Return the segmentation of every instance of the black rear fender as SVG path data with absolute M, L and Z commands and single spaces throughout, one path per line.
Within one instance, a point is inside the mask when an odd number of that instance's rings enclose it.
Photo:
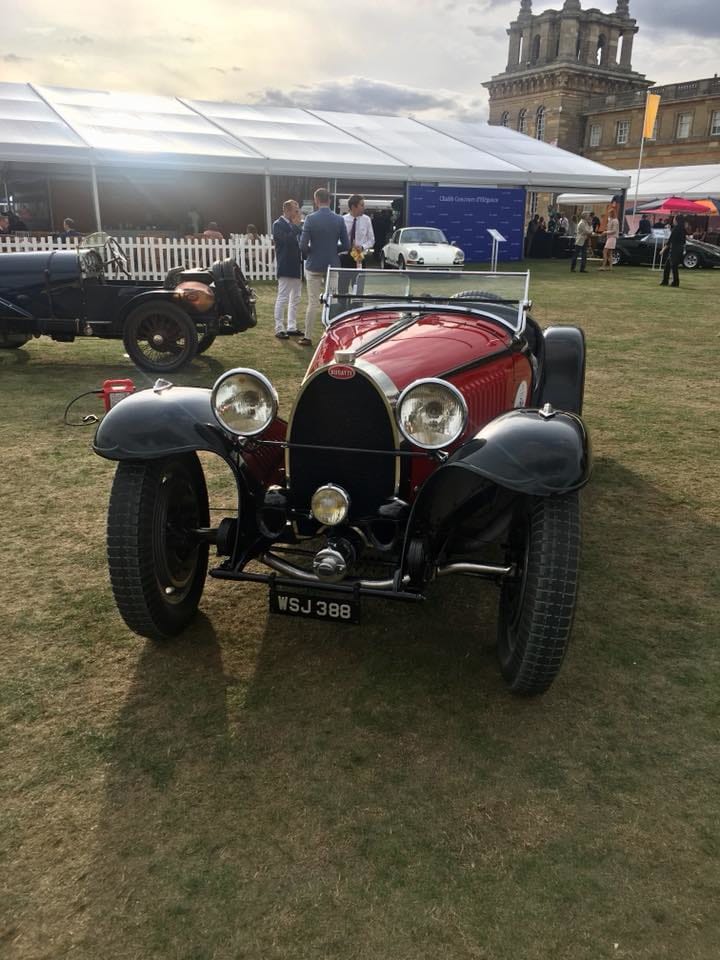
M 540 408 L 549 402 L 555 409 L 581 414 L 583 405 L 585 373 L 585 339 L 582 329 L 571 326 L 548 327 L 544 332 L 544 344 L 541 385 L 537 402 Z

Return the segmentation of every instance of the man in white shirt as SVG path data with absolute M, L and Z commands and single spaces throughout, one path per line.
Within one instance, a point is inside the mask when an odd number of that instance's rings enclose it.
M 343 216 L 350 243 L 349 253 L 341 255 L 341 267 L 345 269 L 362 269 L 363 259 L 374 247 L 375 239 L 371 219 L 365 212 L 365 202 L 363 196 L 355 194 L 349 198 L 348 203 L 349 212 Z M 350 284 L 341 281 L 338 292 L 346 292 Z

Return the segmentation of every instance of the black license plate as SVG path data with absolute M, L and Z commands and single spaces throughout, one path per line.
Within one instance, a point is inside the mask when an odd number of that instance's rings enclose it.
M 360 623 L 360 601 L 340 594 L 334 595 L 322 595 L 307 593 L 300 593 L 287 591 L 279 588 L 270 591 L 270 610 L 274 613 L 295 617 L 315 619 L 328 622 L 336 622 L 356 624 Z

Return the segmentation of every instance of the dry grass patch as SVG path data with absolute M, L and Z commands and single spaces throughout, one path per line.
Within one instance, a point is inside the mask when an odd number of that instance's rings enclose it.
M 152 645 L 128 633 L 113 607 L 104 562 L 104 523 L 113 467 L 90 453 L 90 432 L 60 425 L 66 400 L 112 376 L 134 375 L 118 343 L 36 343 L 0 359 L 2 534 L 0 709 L 1 952 L 14 960 L 177 958 L 188 960 L 331 958 L 335 960 L 597 960 L 603 958 L 714 960 L 720 951 L 720 839 L 718 835 L 719 525 L 715 399 L 718 272 L 683 273 L 681 290 L 661 290 L 648 270 L 625 268 L 606 275 L 570 276 L 566 264 L 534 264 L 531 293 L 541 323 L 582 322 L 589 341 L 587 416 L 597 457 L 595 478 L 586 492 L 582 592 L 571 653 L 555 688 L 540 701 L 510 699 L 494 665 L 495 593 L 466 581 L 439 582 L 426 605 L 367 605 L 363 627 L 342 629 L 269 617 L 263 587 L 209 582 L 196 626 L 175 644 Z M 309 354 L 272 336 L 272 286 L 262 285 L 258 329 L 217 343 L 176 381 L 207 386 L 229 365 L 255 366 L 272 376 L 286 414 Z M 205 457 L 213 506 L 232 506 L 232 486 L 222 464 Z

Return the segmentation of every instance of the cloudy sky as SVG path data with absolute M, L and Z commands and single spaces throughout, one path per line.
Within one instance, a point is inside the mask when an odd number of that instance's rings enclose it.
M 432 117 L 486 118 L 487 96 L 480 83 L 505 68 L 507 49 L 506 27 L 519 11 L 519 0 L 414 0 L 410 3 L 364 0 L 354 7 L 320 0 L 125 0 L 95 4 L 82 0 L 2 0 L 4 49 L 0 56 L 0 79 L 223 100 Z M 719 69 L 720 0 L 631 0 L 630 9 L 640 25 L 632 65 L 659 84 L 711 76 Z M 614 10 L 615 0 L 582 0 L 583 7 L 596 6 L 608 12 Z M 563 5 L 534 1 L 533 12 Z

